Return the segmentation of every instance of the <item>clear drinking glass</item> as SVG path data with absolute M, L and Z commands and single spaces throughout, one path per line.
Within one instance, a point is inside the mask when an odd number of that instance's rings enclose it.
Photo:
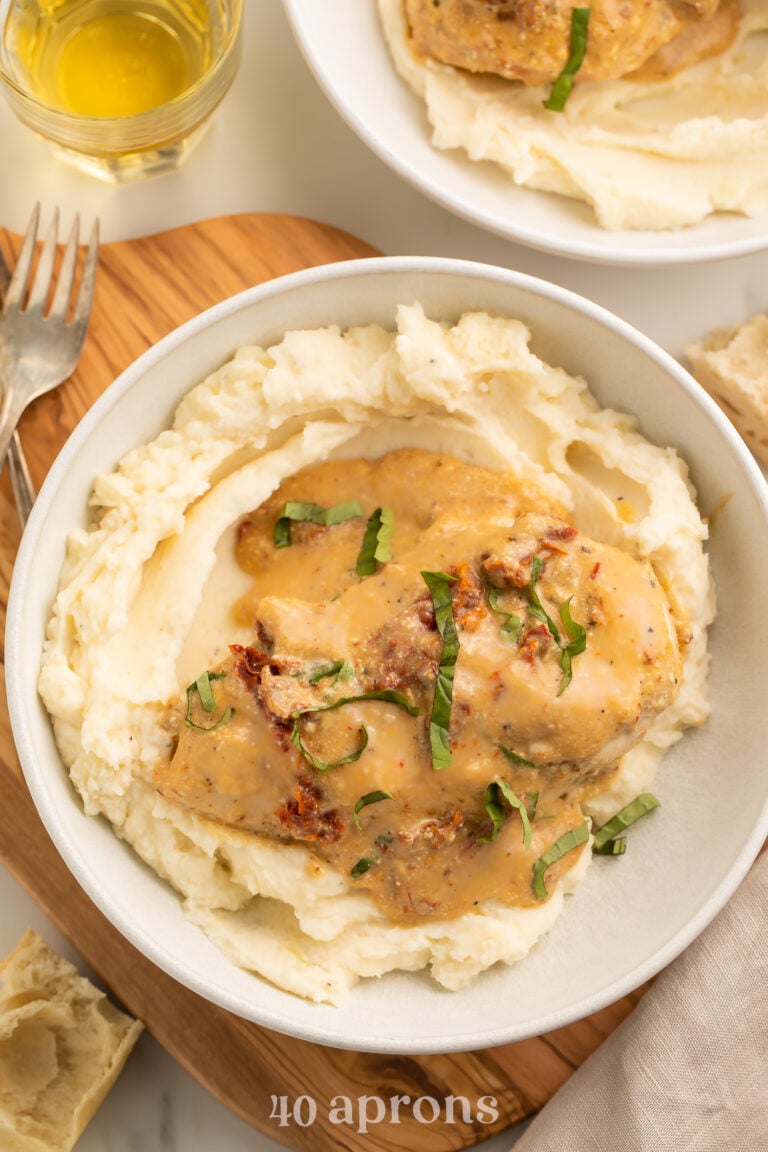
M 191 151 L 235 76 L 240 59 L 243 0 L 0 0 L 0 76 L 6 97 L 19 119 L 47 140 L 65 160 L 109 182 L 120 182 L 176 168 Z

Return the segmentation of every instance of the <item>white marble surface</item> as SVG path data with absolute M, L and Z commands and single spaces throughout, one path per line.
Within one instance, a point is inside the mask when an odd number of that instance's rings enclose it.
M 140 1039 L 115 1085 L 77 1144 L 75 1152 L 278 1152 L 286 1147 L 248 1126 L 217 1101 L 177 1064 L 146 1032 Z M 82 973 L 99 982 L 76 952 L 12 877 L 0 864 L 0 957 L 11 951 L 26 928 L 30 927 L 41 934 L 50 945 L 77 965 Z M 484 1152 L 508 1152 L 527 1125 L 522 1124 L 484 1143 Z M 307 1085 L 305 1091 L 311 1095 L 313 1086 Z
M 76 209 L 87 221 L 98 212 L 104 239 L 127 238 L 213 216 L 244 211 L 278 211 L 314 217 L 352 231 L 389 254 L 438 254 L 486 261 L 528 272 L 571 288 L 618 313 L 676 355 L 689 340 L 718 325 L 740 321 L 768 308 L 768 253 L 689 269 L 620 269 L 559 259 L 508 243 L 447 214 L 403 182 L 367 150 L 332 110 L 308 71 L 292 39 L 279 0 L 246 0 L 244 56 L 238 79 L 205 139 L 180 172 L 119 189 L 103 185 L 54 161 L 46 145 L 17 123 L 3 103 L 0 109 L 0 224 L 23 232 L 34 201 L 62 207 L 65 226 Z M 230 1115 L 145 1035 L 112 1093 L 79 1143 L 77 1152 L 253 1152 L 280 1147 Z M 9 951 L 27 924 L 38 928 L 50 942 L 74 958 L 71 949 L 6 872 L 0 871 L 0 952 Z M 491 1152 L 511 1147 L 515 1135 L 508 1133 L 483 1145 Z

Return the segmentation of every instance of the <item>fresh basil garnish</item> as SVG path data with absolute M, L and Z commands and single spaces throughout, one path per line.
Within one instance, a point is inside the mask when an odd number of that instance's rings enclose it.
M 393 799 L 393 795 L 386 791 L 378 790 L 369 793 L 361 797 L 356 803 L 354 807 L 354 822 L 358 829 L 361 829 L 359 814 L 363 808 L 372 804 L 388 799 Z
M 394 513 L 389 509 L 381 507 L 375 509 L 368 520 L 361 549 L 357 558 L 356 567 L 357 574 L 362 577 L 374 574 L 378 563 L 383 563 L 391 559 L 391 552 L 390 545 L 394 530 Z
M 583 824 L 574 829 L 571 829 L 558 839 L 533 865 L 532 876 L 533 891 L 537 899 L 546 899 L 549 893 L 544 882 L 544 875 L 548 867 L 569 852 L 587 842 L 589 838 L 589 823 L 585 820 Z
M 556 111 L 563 111 L 573 86 L 575 77 L 582 65 L 586 51 L 590 8 L 573 8 L 571 15 L 570 44 L 570 55 L 563 69 L 555 81 L 548 99 L 543 102 L 546 109 Z
M 347 659 L 334 661 L 317 667 L 311 672 L 307 678 L 307 682 L 311 685 L 315 685 L 322 679 L 333 677 L 333 684 L 339 679 L 349 679 L 354 673 L 354 669 Z
M 335 762 L 324 762 L 317 759 L 304 745 L 301 738 L 300 720 L 302 716 L 336 709 L 346 704 L 359 701 L 380 701 L 393 703 L 404 709 L 412 716 L 419 715 L 419 709 L 408 701 L 406 697 L 392 689 L 381 689 L 354 696 L 343 697 L 329 704 L 303 709 L 293 714 L 293 726 L 290 738 L 291 742 L 311 765 L 320 772 L 354 762 L 360 758 L 368 743 L 368 734 L 366 726 L 361 724 L 360 731 L 362 742 L 360 747 L 346 756 Z
M 530 848 L 532 833 L 528 812 L 525 803 L 516 795 L 507 782 L 496 780 L 487 786 L 485 794 L 485 808 L 492 821 L 493 829 L 490 837 L 480 838 L 485 842 L 490 842 L 496 839 L 509 814 L 504 805 L 503 800 L 513 809 L 519 810 L 523 829 L 523 845 L 526 850 Z
M 519 766 L 532 768 L 536 768 L 536 765 L 531 761 L 524 758 L 518 754 L 502 745 L 498 743 L 497 747 L 509 761 Z
M 291 522 L 309 522 L 316 525 L 328 527 L 351 519 L 363 516 L 364 512 L 361 504 L 357 501 L 347 501 L 328 507 L 308 502 L 287 501 L 283 506 L 275 523 L 273 533 L 273 542 L 276 548 L 291 546 Z
M 454 621 L 451 586 L 457 579 L 443 572 L 422 571 L 421 575 L 430 590 L 437 628 L 442 640 L 442 648 L 436 681 L 429 727 L 433 769 L 439 770 L 451 765 L 449 735 L 455 667 L 459 651 L 459 640 Z
M 492 612 L 505 618 L 500 626 L 500 632 L 515 642 L 519 639 L 522 627 L 522 622 L 516 614 L 506 612 L 499 604 L 499 591 L 492 586 L 488 586 L 487 593 L 489 606 Z
M 535 556 L 533 560 L 531 580 L 527 590 L 530 614 L 544 623 L 557 643 L 560 644 L 560 635 L 556 625 L 544 608 L 537 591 L 536 586 L 543 564 L 541 557 Z
M 559 663 L 563 673 L 556 696 L 561 695 L 572 681 L 572 659 L 585 651 L 587 642 L 587 632 L 584 626 L 573 620 L 570 611 L 571 596 L 559 606 L 559 611 L 564 631 L 567 637 L 565 643 L 558 628 L 544 608 L 536 589 L 536 585 L 544 563 L 539 556 L 533 558 L 531 579 L 527 590 L 530 614 L 544 623 L 560 648 Z
M 366 725 L 361 725 L 359 732 L 362 739 L 360 746 L 345 756 L 334 762 L 324 762 L 315 757 L 311 752 L 302 742 L 299 716 L 295 716 L 290 738 L 291 743 L 296 747 L 312 767 L 321 772 L 355 762 L 359 759 L 368 744 L 369 737 Z
M 622 809 L 604 825 L 595 832 L 593 840 L 593 851 L 600 855 L 621 855 L 626 850 L 621 848 L 612 849 L 610 845 L 617 842 L 612 839 L 617 836 L 645 814 L 660 806 L 659 800 L 650 793 L 644 793 L 639 795 Z
M 365 873 L 376 864 L 376 860 L 363 857 L 350 869 L 350 874 L 353 878 L 357 878 Z
M 202 706 L 205 711 L 210 713 L 216 711 L 216 704 L 211 685 L 211 680 L 223 679 L 227 674 L 223 672 L 213 673 L 209 671 L 205 671 L 199 676 L 191 687 L 196 688 Z
M 529 820 L 532 824 L 536 814 L 539 798 L 539 792 L 537 791 L 526 793 L 527 800 L 526 807 Z
M 379 701 L 393 703 L 407 711 L 410 716 L 419 716 L 419 707 L 410 703 L 404 695 L 392 689 L 383 689 L 379 690 L 373 690 L 359 695 L 342 697 L 330 704 L 304 709 L 295 715 L 301 715 L 337 709 L 346 704 L 361 701 Z
M 626 836 L 620 836 L 607 842 L 599 847 L 593 847 L 594 854 L 604 856 L 616 856 L 623 855 L 626 851 Z
M 205 671 L 192 683 L 186 688 L 187 704 L 184 724 L 199 731 L 208 732 L 214 731 L 229 721 L 234 713 L 234 708 L 227 706 L 217 721 L 208 726 L 196 724 L 191 718 L 191 712 L 194 694 L 197 694 L 204 711 L 208 713 L 214 712 L 217 707 L 211 686 L 211 681 L 225 678 L 227 673 Z
M 562 647 L 559 661 L 563 674 L 557 695 L 561 695 L 572 681 L 572 659 L 586 650 L 587 632 L 583 625 L 579 624 L 572 619 L 570 612 L 571 596 L 560 606 L 560 616 L 565 630 L 570 639 L 568 643 Z

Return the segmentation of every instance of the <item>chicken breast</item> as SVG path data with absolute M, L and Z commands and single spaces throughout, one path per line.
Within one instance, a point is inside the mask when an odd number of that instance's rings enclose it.
M 560 837 L 585 824 L 579 803 L 605 784 L 619 760 L 677 694 L 682 673 L 678 637 L 664 591 L 649 564 L 585 536 L 550 510 L 522 512 L 505 526 L 501 517 L 511 497 L 500 481 L 486 479 L 483 502 L 473 498 L 471 519 L 458 526 L 452 499 L 445 508 L 437 495 L 429 506 L 429 523 L 408 498 L 408 478 L 392 466 L 388 476 L 403 535 L 398 555 L 369 579 L 353 579 L 333 597 L 315 603 L 298 596 L 265 595 L 255 604 L 255 644 L 232 647 L 229 659 L 190 686 L 179 720 L 176 755 L 155 774 L 161 793 L 220 822 L 274 839 L 301 842 L 372 894 L 391 920 L 406 922 L 430 916 L 455 916 L 488 898 L 519 905 L 534 902 L 532 863 Z M 315 555 L 317 569 L 334 571 L 336 550 L 346 555 L 350 523 L 310 534 L 293 556 L 297 586 L 311 578 L 308 558 Z M 447 461 L 442 470 L 468 494 L 493 473 Z M 409 453 L 409 466 L 435 469 L 430 454 Z M 508 808 L 509 795 L 526 808 L 527 833 L 514 803 Z M 451 629 L 445 617 L 447 603 L 455 634 L 451 661 Z M 334 464 L 338 477 L 357 462 Z M 433 583 L 442 587 L 442 609 Z
M 570 54 L 571 13 L 581 0 L 403 0 L 414 48 L 418 53 L 472 72 L 488 72 L 529 85 L 552 83 L 560 74 Z M 660 68 L 677 70 L 726 47 L 735 35 L 739 17 L 738 0 L 598 0 L 589 5 L 590 13 L 586 54 L 577 80 L 611 80 L 635 72 L 682 35 L 679 45 L 667 55 Z

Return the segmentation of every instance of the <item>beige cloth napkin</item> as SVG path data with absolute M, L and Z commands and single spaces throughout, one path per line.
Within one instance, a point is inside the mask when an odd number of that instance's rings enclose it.
M 757 862 L 733 898 L 697 940 L 657 980 L 628 1018 L 552 1099 L 514 1147 L 514 1152 L 768 1152 L 768 856 L 766 852 Z

